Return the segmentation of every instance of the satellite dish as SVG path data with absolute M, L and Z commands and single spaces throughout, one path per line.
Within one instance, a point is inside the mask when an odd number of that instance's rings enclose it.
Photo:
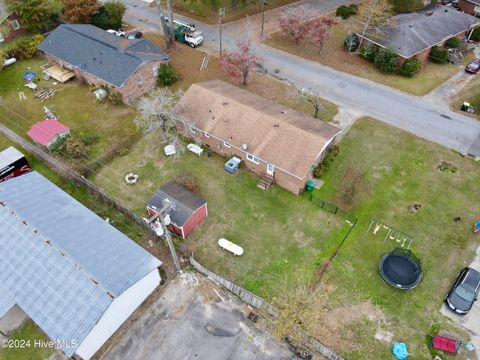
M 242 146 L 243 150 L 247 150 L 248 149 L 248 145 L 246 144 L 242 144 Z
M 167 226 L 171 224 L 171 219 L 169 214 L 168 213 L 165 217 L 164 215 L 164 220 L 166 226 L 167 224 Z

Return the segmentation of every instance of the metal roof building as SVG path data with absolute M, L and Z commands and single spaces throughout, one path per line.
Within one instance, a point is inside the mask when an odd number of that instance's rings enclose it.
M 85 360 L 89 359 L 159 284 L 158 268 L 161 262 L 109 224 L 36 172 L 32 172 L 0 183 L 0 290 L 0 319 L 16 304 L 54 341 L 59 342 L 62 351 L 69 356 L 76 354 Z

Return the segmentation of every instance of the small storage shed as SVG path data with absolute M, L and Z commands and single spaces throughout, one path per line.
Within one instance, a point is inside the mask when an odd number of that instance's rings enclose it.
M 34 124 L 33 126 L 27 133 L 28 136 L 37 143 L 38 143 L 47 147 L 53 145 L 56 140 L 65 136 L 69 134 L 70 129 L 61 123 L 56 120 L 52 119 L 47 119 Z
M 160 209 L 164 206 L 167 199 L 173 202 L 173 208 L 170 213 L 170 217 L 171 221 L 170 228 L 173 232 L 184 239 L 208 216 L 208 208 L 207 201 L 201 198 L 192 192 L 188 190 L 174 181 L 170 181 L 162 187 L 156 191 L 154 195 L 150 199 L 147 204 L 147 210 L 150 216 L 156 215 Z

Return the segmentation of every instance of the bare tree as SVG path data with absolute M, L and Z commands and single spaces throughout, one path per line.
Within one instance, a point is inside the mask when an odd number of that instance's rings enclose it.
M 360 49 L 365 36 L 367 30 L 372 29 L 379 32 L 379 25 L 385 24 L 394 14 L 394 7 L 390 0 L 366 0 L 359 5 L 359 14 L 360 20 L 364 25 L 358 48 Z
M 173 91 L 167 88 L 158 88 L 139 100 L 138 107 L 140 114 L 136 117 L 134 121 L 137 126 L 143 130 L 145 134 L 149 133 L 156 130 L 161 129 L 165 142 L 172 144 L 179 150 L 182 148 L 179 146 L 181 143 L 177 131 L 177 126 L 181 119 L 178 115 L 174 114 L 173 109 L 183 94 L 181 91 Z
M 320 112 L 325 108 L 323 100 L 320 95 L 321 95 L 321 87 L 314 87 L 312 88 L 306 88 L 308 89 L 303 88 L 294 95 L 300 100 L 305 101 L 311 104 L 313 108 L 313 117 L 320 120 Z

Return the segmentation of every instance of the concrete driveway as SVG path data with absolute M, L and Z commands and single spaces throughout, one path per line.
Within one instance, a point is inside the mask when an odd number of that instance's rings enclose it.
M 444 305 L 443 305 L 441 309 L 441 313 L 446 316 L 465 329 L 471 334 L 471 339 L 474 345 L 475 345 L 477 358 L 480 359 L 480 303 L 477 302 L 466 316 L 461 316 L 457 315 L 451 311 Z M 476 251 L 476 256 L 473 262 L 468 266 L 480 271 L 480 246 Z
M 108 360 L 243 360 L 290 360 L 293 354 L 282 344 L 265 331 L 260 329 L 248 318 L 248 310 L 245 305 L 229 294 L 216 287 L 202 276 L 195 273 L 187 273 L 176 277 L 167 287 L 163 293 L 109 351 L 103 359 Z

